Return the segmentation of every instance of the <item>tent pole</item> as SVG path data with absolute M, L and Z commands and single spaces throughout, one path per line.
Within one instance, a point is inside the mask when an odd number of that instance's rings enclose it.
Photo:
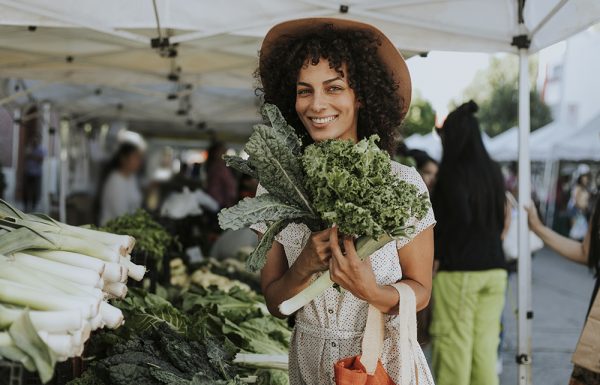
M 524 206 L 529 204 L 531 197 L 531 176 L 529 146 L 530 124 L 530 102 L 529 98 L 530 90 L 528 66 L 529 62 L 529 56 L 528 49 L 520 46 L 519 51 L 519 153 L 518 194 L 519 201 L 518 216 L 518 248 L 519 252 L 518 267 L 518 345 L 517 356 L 519 385 L 532 385 L 532 372 L 531 368 L 532 356 L 532 328 L 533 316 L 531 296 L 531 255 L 529 245 L 529 231 L 526 212 Z

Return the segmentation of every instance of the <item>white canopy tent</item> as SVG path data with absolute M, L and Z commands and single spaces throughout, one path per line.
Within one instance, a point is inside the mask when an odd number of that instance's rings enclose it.
M 488 151 L 493 159 L 497 161 L 501 161 L 512 160 L 517 159 L 510 156 L 512 150 L 517 148 L 518 141 L 519 127 L 513 127 L 511 128 L 492 138 L 491 138 L 489 146 Z
M 441 161 L 442 155 L 442 146 L 440 137 L 436 133 L 432 132 L 426 135 L 414 134 L 404 140 L 404 142 L 409 149 L 416 149 L 424 151 L 431 157 L 437 161 Z
M 414 134 L 404 140 L 404 142 L 409 149 L 416 149 L 424 151 L 435 160 L 439 162 L 441 161 L 443 153 L 441 139 L 438 134 L 432 131 L 432 132 L 426 135 Z M 482 140 L 485 146 L 488 150 L 492 144 L 492 139 L 484 132 L 482 135 Z
M 573 127 L 565 122 L 558 121 L 554 121 L 531 133 L 529 151 L 531 161 L 544 161 L 556 158 L 555 147 L 574 136 L 580 131 L 581 127 Z M 495 160 L 503 162 L 506 161 L 516 161 L 518 158 L 518 127 L 514 127 L 491 139 L 491 144 L 489 148 L 490 153 Z
M 562 159 L 574 161 L 600 161 L 600 114 L 599 114 L 588 122 L 572 136 L 569 137 L 554 146 L 553 153 L 556 159 Z
M 193 119 L 226 122 L 230 115 L 242 122 L 238 114 L 251 99 L 236 104 L 238 95 L 250 95 L 252 81 L 249 74 L 256 64 L 256 52 L 261 38 L 269 27 L 281 20 L 311 16 L 333 16 L 356 19 L 377 25 L 402 49 L 417 51 L 444 50 L 490 52 L 504 51 L 518 54 L 520 58 L 519 147 L 519 202 L 527 203 L 530 195 L 528 55 L 568 37 L 600 20 L 600 2 L 593 0 L 352 0 L 341 4 L 326 0 L 232 0 L 224 2 L 188 0 L 156 0 L 161 26 L 159 43 L 165 43 L 161 49 L 150 49 L 151 38 L 157 37 L 154 9 L 150 0 L 108 0 L 100 2 L 89 0 L 59 0 L 51 2 L 40 0 L 0 0 L 0 71 L 3 76 L 38 80 L 34 94 L 54 83 L 86 86 L 88 92 L 62 102 L 62 108 L 76 110 L 82 98 L 89 96 L 89 85 L 104 86 L 145 98 L 132 104 L 137 106 L 135 114 L 152 113 L 155 120 L 164 115 L 163 122 L 175 120 L 174 111 L 182 106 L 166 107 L 165 98 L 168 92 L 176 91 L 185 104 L 193 103 L 190 113 Z M 519 303 L 518 340 L 519 384 L 531 384 L 531 327 L 532 323 L 530 257 L 526 218 L 522 207 L 519 211 Z M 226 94 L 220 100 L 201 93 L 207 87 L 215 87 Z M 164 79 L 170 73 L 179 77 L 179 82 L 166 83 Z M 157 51 L 169 57 L 176 48 L 177 58 L 162 58 Z M 127 117 L 128 105 L 118 110 Z M 88 115 L 100 114 L 97 108 Z M 15 96 L 6 95 L 2 102 Z M 185 98 L 193 90 L 193 97 Z

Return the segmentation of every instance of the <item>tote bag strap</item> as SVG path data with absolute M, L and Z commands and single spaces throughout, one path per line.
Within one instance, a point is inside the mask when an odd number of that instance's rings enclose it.
M 370 303 L 369 305 L 366 325 L 362 341 L 361 351 L 362 351 L 360 360 L 364 367 L 367 374 L 372 375 L 375 371 L 383 348 L 384 334 L 385 329 L 383 313 Z
M 412 370 L 414 367 L 418 382 L 418 371 L 416 367 L 415 354 L 414 349 L 418 347 L 417 336 L 416 305 L 416 300 L 414 292 L 410 286 L 400 282 L 392 285 L 399 292 L 399 313 L 400 355 L 402 384 L 397 385 L 411 384 Z M 384 338 L 385 326 L 383 314 L 374 305 L 369 305 L 366 327 L 362 342 L 362 350 L 361 361 L 367 373 L 372 375 L 377 367 L 377 363 L 381 356 Z

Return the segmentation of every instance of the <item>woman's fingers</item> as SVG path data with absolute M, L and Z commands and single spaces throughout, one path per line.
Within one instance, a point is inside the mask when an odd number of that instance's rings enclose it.
M 344 256 L 339 244 L 338 231 L 338 230 L 337 226 L 333 225 L 331 229 L 330 237 L 329 241 L 329 245 L 331 249 L 331 253 L 333 257 L 338 258 L 344 258 Z
M 327 229 L 313 233 L 313 237 L 317 240 L 321 241 L 328 242 L 330 238 L 331 228 L 327 228 Z

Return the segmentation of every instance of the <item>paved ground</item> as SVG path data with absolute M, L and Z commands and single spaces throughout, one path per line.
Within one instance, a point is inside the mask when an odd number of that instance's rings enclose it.
M 593 275 L 586 267 L 569 261 L 546 248 L 537 253 L 533 260 L 533 307 L 534 313 L 533 336 L 533 385 L 567 385 L 572 368 L 570 360 L 583 326 L 594 282 Z M 515 274 L 511 274 L 504 316 L 504 321 L 506 330 L 502 349 L 503 369 L 501 376 L 501 385 L 518 385 L 517 366 L 515 360 L 517 340 L 517 325 L 515 311 L 517 304 L 517 278 Z M 426 349 L 426 356 L 430 357 L 430 350 Z
M 544 248 L 534 257 L 532 270 L 533 278 L 533 307 L 534 313 L 533 336 L 533 385 L 567 385 L 572 367 L 570 360 L 583 326 L 594 282 L 592 273 L 584 266 L 569 261 Z M 503 356 L 504 368 L 501 378 L 501 385 L 517 385 L 517 366 L 514 358 L 516 353 L 517 335 L 516 318 L 513 311 L 517 303 L 517 276 L 512 274 L 510 280 L 508 297 L 504 315 L 506 330 L 506 337 L 503 344 Z

